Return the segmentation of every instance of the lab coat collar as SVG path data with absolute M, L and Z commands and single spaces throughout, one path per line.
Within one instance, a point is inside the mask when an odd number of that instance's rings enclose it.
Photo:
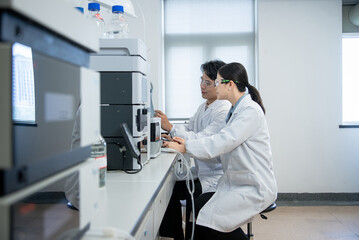
M 226 122 L 227 124 L 230 119 L 232 115 L 235 111 L 240 102 L 249 94 L 246 93 L 242 96 L 241 96 L 234 106 L 231 107 L 227 115 L 226 120 Z
M 236 104 L 234 109 L 233 110 L 232 115 L 228 120 L 227 125 L 232 122 L 232 119 L 235 118 L 235 117 L 241 109 L 242 107 L 242 106 L 248 103 L 248 101 L 252 101 L 252 99 L 250 95 L 251 94 L 246 94 L 243 96 L 242 97 L 241 101 L 238 101 Z M 228 115 L 227 116 L 228 118 Z
M 221 100 L 216 100 L 213 102 L 209 105 L 208 104 L 208 109 L 212 109 L 217 107 L 217 106 L 221 104 Z
M 247 102 L 252 100 L 251 96 L 249 95 L 251 94 L 247 94 L 247 93 L 241 97 L 237 102 L 233 110 L 233 113 L 238 112 L 237 110 L 241 108 L 241 106 L 245 104 Z
M 203 110 L 204 112 L 203 117 L 204 117 L 210 114 L 213 109 L 217 109 L 222 103 L 222 101 L 227 101 L 225 100 L 216 100 L 213 102 L 209 105 L 208 104 L 208 108 L 205 110 Z M 205 109 L 206 105 L 205 104 L 204 109 Z M 203 103 L 206 104 L 206 103 L 207 102 Z
M 214 102 L 208 105 L 207 110 L 206 108 L 207 102 L 204 103 L 204 109 L 206 109 L 202 111 L 204 111 L 204 115 L 205 115 L 209 114 L 212 110 L 217 108 L 221 105 L 221 101 L 223 100 L 215 100 Z

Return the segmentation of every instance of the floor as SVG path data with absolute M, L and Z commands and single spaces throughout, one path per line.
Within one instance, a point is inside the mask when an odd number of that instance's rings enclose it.
M 339 205 L 333 205 L 327 206 L 324 204 L 321 206 L 314 206 L 310 203 L 311 207 L 304 204 L 301 206 L 287 206 L 283 203 L 273 211 L 265 215 L 269 218 L 266 220 L 262 219 L 259 215 L 255 217 L 254 221 L 252 223 L 252 230 L 254 235 L 253 240 L 339 240 L 359 240 L 359 205 L 357 204 L 353 206 Z M 246 226 L 242 227 L 245 232 L 247 231 Z M 164 240 L 170 238 L 159 238 Z
M 73 229 L 77 229 L 80 223 L 79 218 L 79 212 L 68 208 L 65 203 L 59 204 L 29 203 L 24 202 L 19 202 L 14 205 L 13 210 L 13 219 L 14 223 L 12 227 L 14 232 L 13 239 L 21 240 L 36 239 L 71 239 L 70 236 L 73 236 Z
M 359 240 L 359 206 L 278 206 L 275 210 L 267 214 L 268 220 L 263 220 L 260 216 L 256 216 L 252 224 L 252 232 L 253 230 L 255 240 L 340 240 Z

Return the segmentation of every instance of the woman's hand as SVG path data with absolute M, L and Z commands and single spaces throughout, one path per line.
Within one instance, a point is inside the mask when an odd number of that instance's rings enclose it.
M 165 142 L 163 143 L 163 147 L 174 149 L 182 153 L 186 153 L 186 149 L 185 140 L 179 137 L 174 137 L 172 142 Z

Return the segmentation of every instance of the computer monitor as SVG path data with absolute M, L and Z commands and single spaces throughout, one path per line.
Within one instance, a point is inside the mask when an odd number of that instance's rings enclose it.
M 84 161 L 90 156 L 91 148 L 90 144 L 83 144 L 77 149 L 71 149 L 72 136 L 76 115 L 76 111 L 81 98 L 80 94 L 82 74 L 81 66 L 54 57 L 40 51 L 34 47 L 36 41 L 27 43 L 28 44 L 14 42 L 2 44 L 1 58 L 12 64 L 5 65 L 6 72 L 0 71 L 1 81 L 8 81 L 12 84 L 5 84 L 6 88 L 0 87 L 1 95 L 8 100 L 7 107 L 11 113 L 7 117 L 13 121 L 6 122 L 7 127 L 12 129 L 9 135 L 3 136 L 5 141 L 10 142 L 6 150 L 10 153 L 2 160 L 0 166 L 6 166 L 0 169 L 0 196 L 14 192 Z M 49 48 L 57 51 L 68 50 L 63 45 L 51 44 Z
M 140 159 L 140 152 L 134 140 L 127 124 L 128 123 L 121 123 L 120 126 L 121 131 L 124 138 L 129 148 L 129 150 L 132 156 L 138 160 Z

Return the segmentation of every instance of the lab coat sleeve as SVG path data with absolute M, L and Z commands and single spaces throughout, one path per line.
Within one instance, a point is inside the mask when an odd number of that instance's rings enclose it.
M 180 128 L 176 128 L 174 134 L 175 132 L 175 136 L 177 136 L 185 139 L 186 140 L 193 139 L 197 139 L 205 137 L 210 136 L 219 132 L 225 125 L 225 119 L 227 115 L 228 111 L 228 108 L 222 107 L 222 108 L 214 110 L 213 114 L 211 116 L 212 119 L 210 124 L 202 131 L 198 132 L 197 133 L 192 130 L 185 130 Z
M 170 131 L 170 135 L 173 137 L 177 136 L 180 137 L 185 138 L 178 134 L 184 133 L 190 131 L 194 131 L 195 118 L 196 120 L 198 117 L 199 109 L 202 107 L 200 106 L 194 116 L 192 116 L 189 120 L 188 124 L 181 124 L 173 125 L 172 129 Z
M 231 122 L 218 133 L 204 138 L 196 139 L 191 139 L 186 141 L 186 147 L 187 153 L 196 158 L 202 160 L 211 159 L 230 152 L 236 148 L 243 143 L 258 130 L 261 122 L 264 118 L 263 114 L 260 108 L 255 107 L 251 106 L 247 106 L 238 112 L 234 113 L 232 122 Z
M 172 129 L 169 131 L 171 132 L 169 132 L 172 137 L 179 136 L 178 133 L 178 132 L 182 132 L 193 131 L 194 122 L 193 120 L 193 116 L 189 121 L 189 123 L 187 124 L 181 124 L 173 125 Z

